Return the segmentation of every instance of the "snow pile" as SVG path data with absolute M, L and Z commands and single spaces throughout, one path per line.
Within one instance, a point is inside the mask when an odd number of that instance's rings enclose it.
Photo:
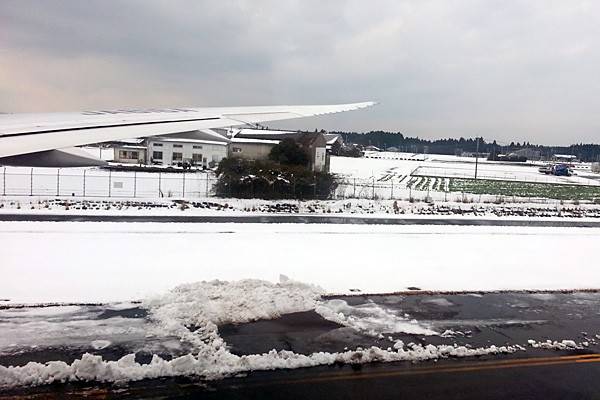
M 150 311 L 150 315 L 159 332 L 168 332 L 192 343 L 198 343 L 201 347 L 206 344 L 204 336 L 216 336 L 218 325 L 230 323 L 242 323 L 262 319 L 273 319 L 285 314 L 314 309 L 323 292 L 319 287 L 291 281 L 282 276 L 280 283 L 276 284 L 264 281 L 251 279 L 229 282 L 218 280 L 181 285 L 163 295 L 149 299 L 143 302 L 144 307 Z
M 285 276 L 281 276 L 280 283 L 276 284 L 259 280 L 244 280 L 228 282 L 218 280 L 181 285 L 164 295 L 146 300 L 143 304 L 149 310 L 151 319 L 155 322 L 153 333 L 178 337 L 182 341 L 190 344 L 195 355 L 194 360 L 187 358 L 183 361 L 174 360 L 170 362 L 184 362 L 189 364 L 189 374 L 200 375 L 209 378 L 218 378 L 240 369 L 240 357 L 230 353 L 225 342 L 218 334 L 218 325 L 230 323 L 242 323 L 262 319 L 273 319 L 285 314 L 314 309 L 323 292 L 321 288 L 289 280 Z
M 588 345 L 586 341 L 579 344 L 572 340 L 568 340 L 556 341 L 547 340 L 544 342 L 538 342 L 534 340 L 530 339 L 528 343 L 531 347 L 536 348 L 550 350 L 569 350 L 582 349 Z
M 39 385 L 57 382 L 77 381 L 122 382 L 153 378 L 179 376 L 196 376 L 212 379 L 216 379 L 240 373 L 259 370 L 290 369 L 342 363 L 356 364 L 372 362 L 419 361 L 452 357 L 466 357 L 493 354 L 507 354 L 521 350 L 520 346 L 493 346 L 473 349 L 463 346 L 452 345 L 426 346 L 409 344 L 408 349 L 398 345 L 396 350 L 373 347 L 338 353 L 319 352 L 308 355 L 297 354 L 290 351 L 272 351 L 262 354 L 243 356 L 237 356 L 225 351 L 221 351 L 221 359 L 215 357 L 214 361 L 229 361 L 225 363 L 208 362 L 200 353 L 196 356 L 190 354 L 167 361 L 155 355 L 149 364 L 136 363 L 134 354 L 129 354 L 116 361 L 104 361 L 101 356 L 86 354 L 71 364 L 60 361 L 54 361 L 43 364 L 34 362 L 18 367 L 8 367 L 0 366 L 0 387 L 9 387 Z
M 400 316 L 392 310 L 384 308 L 374 303 L 369 303 L 357 306 L 350 306 L 346 301 L 337 299 L 321 302 L 314 310 L 324 318 L 342 325 L 350 327 L 362 333 L 372 336 L 379 336 L 385 333 L 400 333 L 422 335 L 438 335 L 438 332 L 420 325 L 416 320 L 410 320 L 404 316 Z
M 276 284 L 260 280 L 250 279 L 230 282 L 217 280 L 181 285 L 167 293 L 144 301 L 143 305 L 151 310 L 154 317 L 161 321 L 176 319 L 182 320 L 186 325 L 201 325 L 211 322 L 217 325 L 229 323 L 240 323 L 263 319 L 272 319 L 284 314 L 313 309 L 324 292 L 318 287 L 289 280 L 282 276 L 280 282 Z
M 128 354 L 116 361 L 107 361 L 100 356 L 87 353 L 70 364 L 60 361 L 52 361 L 44 363 L 30 362 L 23 366 L 0 366 L 0 388 L 76 381 L 123 382 L 154 378 L 180 376 L 219 379 L 250 371 L 299 368 L 342 363 L 354 364 L 374 362 L 415 361 L 434 360 L 442 358 L 506 354 L 524 350 L 520 345 L 494 346 L 473 348 L 468 345 L 426 345 L 396 341 L 392 347 L 384 349 L 378 347 L 360 348 L 337 353 L 319 352 L 306 355 L 284 350 L 241 356 L 231 353 L 217 330 L 220 324 L 247 322 L 262 319 L 272 319 L 288 313 L 315 310 L 324 317 L 362 332 L 379 337 L 384 333 L 407 333 L 419 335 L 437 335 L 438 333 L 390 310 L 371 303 L 354 307 L 342 300 L 323 300 L 321 288 L 289 280 L 283 276 L 281 282 L 276 284 L 258 280 L 244 280 L 231 282 L 219 281 L 201 282 L 179 286 L 164 295 L 148 299 L 143 304 L 147 310 L 149 320 L 144 327 L 146 337 L 155 337 L 161 340 L 176 337 L 190 353 L 168 354 L 174 358 L 168 360 L 155 354 L 147 365 L 136 362 L 135 353 Z M 566 349 L 578 348 L 574 342 L 564 340 L 560 342 L 539 343 L 530 341 L 533 347 L 562 346 Z M 104 336 L 91 342 L 94 348 L 101 349 L 114 344 Z M 65 343 L 69 343 L 71 337 L 67 336 Z M 78 309 L 69 310 L 76 313 Z

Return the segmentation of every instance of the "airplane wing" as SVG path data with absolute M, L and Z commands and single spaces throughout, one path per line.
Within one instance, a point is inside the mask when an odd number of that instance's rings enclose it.
M 134 109 L 89 111 L 74 113 L 24 114 L 0 114 L 0 158 L 64 149 L 83 145 L 123 139 L 174 133 L 191 130 L 217 128 L 313 116 L 360 109 L 374 105 L 373 101 L 349 104 L 328 105 L 234 107 L 186 108 L 153 109 L 141 110 Z

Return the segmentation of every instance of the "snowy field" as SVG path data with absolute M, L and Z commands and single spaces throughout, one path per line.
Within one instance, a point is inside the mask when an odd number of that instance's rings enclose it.
M 12 303 L 67 302 L 87 302 L 133 300 L 163 292 L 179 284 L 214 279 L 231 281 L 248 278 L 277 282 L 282 275 L 321 287 L 326 293 L 380 293 L 406 291 L 410 286 L 426 290 L 574 289 L 600 288 L 600 273 L 590 260 L 600 242 L 600 230 L 592 228 L 545 228 L 509 227 L 310 225 L 294 224 L 266 225 L 261 224 L 109 223 L 4 222 L 0 226 L 1 260 L 0 298 Z
M 535 164 L 511 164 L 480 161 L 476 188 L 470 180 L 474 175 L 474 158 L 434 155 L 423 155 L 407 153 L 372 153 L 363 158 L 331 157 L 331 172 L 338 176 L 338 185 L 331 197 L 335 199 L 409 200 L 429 202 L 527 202 L 548 203 L 562 201 L 589 202 L 593 203 L 600 200 L 600 175 L 591 173 L 587 164 L 572 177 L 559 177 L 540 174 Z M 111 171 L 95 168 L 36 168 L 2 167 L 0 171 L 0 192 L 1 196 L 50 196 L 136 198 L 152 199 L 163 198 L 180 198 L 195 199 L 215 196 L 213 187 L 217 180 L 212 172 L 176 173 L 159 173 L 124 171 Z
M 151 199 L 123 198 L 117 199 L 95 198 L 80 198 L 45 196 L 22 197 L 18 196 L 0 197 L 0 217 L 4 214 L 25 216 L 46 215 L 147 216 L 223 216 L 276 215 L 337 216 L 391 218 L 395 217 L 424 219 L 429 217 L 438 218 L 488 219 L 499 217 L 514 219 L 567 220 L 580 221 L 600 218 L 600 204 L 585 204 L 573 205 L 550 201 L 540 204 L 523 202 L 499 203 L 492 202 L 482 203 L 449 202 L 437 203 L 415 202 L 399 200 L 377 200 L 361 199 L 301 201 L 297 200 L 273 200 L 218 198 L 208 198 L 183 201 L 179 199 Z
M 443 155 L 418 155 L 403 153 L 375 153 L 363 158 L 331 157 L 331 172 L 350 178 L 380 180 L 391 177 L 399 183 L 407 182 L 406 175 L 423 176 L 431 176 L 451 178 L 473 178 L 475 169 L 475 159 L 468 157 L 459 157 Z M 542 174 L 538 172 L 539 166 L 532 163 L 516 164 L 488 161 L 480 158 L 478 168 L 478 178 L 542 183 L 594 185 L 600 185 L 600 174 L 592 174 L 588 164 L 582 164 L 583 169 L 576 169 L 576 175 L 569 177 L 561 177 Z

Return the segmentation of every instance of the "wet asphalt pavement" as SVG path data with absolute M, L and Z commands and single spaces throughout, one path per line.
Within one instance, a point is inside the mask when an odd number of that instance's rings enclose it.
M 392 217 L 373 217 L 366 215 L 355 216 L 351 215 L 272 214 L 262 215 L 122 215 L 66 214 L 43 214 L 1 213 L 0 221 L 14 222 L 18 221 L 41 222 L 118 222 L 193 223 L 260 223 L 265 224 L 288 223 L 313 224 L 392 225 L 446 225 L 469 226 L 515 226 L 538 227 L 580 227 L 595 228 L 600 227 L 600 221 L 587 219 L 579 220 L 568 219 L 564 220 L 554 219 L 519 219 L 488 217 L 471 218 L 467 217 L 412 217 L 408 218 L 396 216 Z
M 429 336 L 392 333 L 377 337 L 324 319 L 314 311 L 288 314 L 274 320 L 220 326 L 218 331 L 230 347 L 231 352 L 238 355 L 264 353 L 274 349 L 306 354 L 321 351 L 338 352 L 359 347 L 377 346 L 385 349 L 398 340 L 423 344 L 454 344 L 481 347 L 521 344 L 526 349 L 507 355 L 493 355 L 412 363 L 404 362 L 324 366 L 302 369 L 253 372 L 243 376 L 208 382 L 187 378 L 155 379 L 121 385 L 82 383 L 56 384 L 40 387 L 5 390 L 0 397 L 29 396 L 36 398 L 95 397 L 134 398 L 419 398 L 437 399 L 470 398 L 600 398 L 600 339 L 600 299 L 600 293 L 594 292 L 558 293 L 419 294 L 376 296 L 338 296 L 328 300 L 343 300 L 358 313 L 379 306 L 414 319 L 422 325 L 447 335 Z M 101 355 L 107 360 L 115 360 L 131 351 L 131 344 L 125 340 L 120 344 L 101 349 L 82 346 L 76 347 L 22 348 L 12 354 L 0 353 L 0 365 L 23 365 L 29 361 L 72 360 L 80 357 L 83 351 Z M 89 306 L 96 318 L 108 318 L 107 313 L 137 322 L 148 318 L 144 310 L 137 307 L 119 310 L 102 310 L 102 306 Z M 578 344 L 579 349 L 561 350 L 532 348 L 527 341 L 531 339 L 537 342 L 571 340 Z M 136 354 L 137 362 L 149 362 L 149 354 Z M 0 317 L 0 331 L 4 321 Z

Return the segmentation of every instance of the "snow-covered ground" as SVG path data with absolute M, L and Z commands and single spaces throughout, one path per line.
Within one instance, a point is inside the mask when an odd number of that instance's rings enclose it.
M 458 197 L 469 201 L 496 201 L 498 191 L 493 191 L 470 195 L 461 192 L 468 190 L 461 186 L 454 188 L 451 184 L 452 178 L 471 178 L 474 174 L 473 158 L 433 155 L 418 155 L 406 153 L 374 153 L 363 158 L 331 157 L 331 172 L 338 176 L 338 185 L 333 198 L 397 199 L 402 200 L 411 199 L 419 201 L 456 201 Z M 139 198 L 197 198 L 214 196 L 213 185 L 217 182 L 213 172 L 173 173 L 111 171 L 95 168 L 38 168 L 4 167 L 0 169 L 0 192 L 1 196 L 49 196 Z M 535 164 L 511 164 L 481 160 L 478 170 L 478 178 L 514 182 L 544 183 L 600 186 L 600 175 L 591 173 L 589 168 L 577 170 L 577 175 L 569 177 L 559 177 L 540 174 Z M 522 198 L 514 197 L 514 190 L 503 193 L 502 202 L 548 202 L 544 196 L 566 200 L 595 200 L 589 196 L 558 197 L 532 190 L 517 193 Z
M 375 153 L 363 158 L 331 157 L 331 172 L 351 178 L 380 180 L 391 177 L 399 183 L 405 175 L 465 178 L 473 178 L 475 170 L 475 158 L 440 155 L 416 155 L 404 153 Z M 600 185 L 600 175 L 592 173 L 588 164 L 582 164 L 583 169 L 576 169 L 576 175 L 569 177 L 563 177 L 541 174 L 538 170 L 539 165 L 531 163 L 511 163 L 488 161 L 480 158 L 478 168 L 478 178 L 483 179 L 488 179 L 518 181 L 540 183 Z
M 509 217 L 513 219 L 525 218 L 554 219 L 593 219 L 600 218 L 600 204 L 563 204 L 559 201 L 540 203 L 514 202 L 491 202 L 484 198 L 484 202 L 458 202 L 454 201 L 429 203 L 416 201 L 355 199 L 335 200 L 311 200 L 307 201 L 216 198 L 203 198 L 185 201 L 178 199 L 154 199 L 124 198 L 117 199 L 95 198 L 80 198 L 44 196 L 23 197 L 19 196 L 0 197 L 0 214 L 34 215 L 38 214 L 61 215 L 140 215 L 191 216 L 224 215 L 230 216 L 276 214 L 352 216 L 418 218 L 474 218 Z M 473 200 L 480 199 L 476 195 Z
M 600 275 L 591 258 L 600 242 L 600 230 L 593 228 L 540 228 L 518 227 L 338 225 L 269 224 L 101 223 L 5 222 L 0 225 L 0 272 L 0 298 L 12 303 L 117 301 L 138 299 L 167 290 L 177 284 L 216 279 L 232 281 L 247 278 L 276 282 L 282 274 L 299 281 L 317 285 L 329 293 L 376 293 L 406 291 L 410 286 L 428 290 L 575 289 L 600 288 Z

